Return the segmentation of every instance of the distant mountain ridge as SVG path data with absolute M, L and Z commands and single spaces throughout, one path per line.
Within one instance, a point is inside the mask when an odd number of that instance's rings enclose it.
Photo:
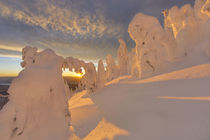
M 9 85 L 15 77 L 0 77 L 0 85 Z

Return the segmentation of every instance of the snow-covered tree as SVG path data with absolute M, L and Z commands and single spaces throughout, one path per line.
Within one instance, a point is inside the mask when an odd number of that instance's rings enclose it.
M 110 81 L 118 77 L 119 75 L 119 70 L 116 64 L 115 63 L 115 62 L 111 55 L 107 55 L 106 60 L 107 65 L 106 69 L 107 81 Z
M 128 74 L 128 68 L 127 70 L 128 64 L 128 53 L 125 41 L 121 39 L 119 39 L 120 46 L 119 46 L 117 54 L 118 58 L 118 63 L 120 75 L 123 75 Z
M 84 65 L 85 72 L 85 74 L 82 78 L 79 84 L 79 88 L 82 89 L 83 89 L 83 88 L 87 90 L 88 93 L 90 93 L 94 92 L 97 87 L 96 78 L 97 80 L 97 73 L 95 67 L 93 63 L 90 62 Z
M 164 13 L 164 17 L 165 29 L 169 29 L 173 32 L 176 44 L 176 47 L 174 51 L 175 53 L 175 57 L 181 61 L 194 58 L 207 59 L 205 58 L 200 58 L 202 57 L 206 57 L 207 53 L 209 49 L 209 39 L 210 41 L 209 33 L 210 21 L 209 23 L 210 13 L 210 0 L 196 0 L 195 3 L 194 7 L 191 7 L 191 5 L 187 4 L 179 8 L 175 6 L 170 9 L 165 11 Z M 193 60 L 196 61 L 200 61 L 197 59 Z
M 106 80 L 106 73 L 103 62 L 102 60 L 99 60 L 98 65 L 97 81 L 97 87 L 100 88 L 104 86 L 107 81 Z
M 145 15 L 141 13 L 138 13 L 133 19 L 129 25 L 129 29 L 128 30 L 129 34 L 136 44 L 135 51 L 135 56 L 133 64 L 133 70 L 132 70 L 135 77 L 143 78 L 148 77 L 158 72 L 165 67 L 165 61 L 169 59 L 169 53 L 170 48 L 168 48 L 167 44 L 162 43 L 164 39 L 165 35 L 165 33 L 158 20 L 154 17 Z
M 64 60 L 62 57 L 56 55 L 52 50 L 48 49 L 41 52 L 36 53 L 35 59 L 35 63 L 31 64 L 30 63 L 37 49 L 32 49 L 29 47 L 23 49 L 23 53 L 25 57 L 22 58 L 26 63 L 25 67 L 13 81 L 8 91 L 10 94 L 10 100 L 8 104 L 0 111 L 0 135 L 2 140 L 11 140 L 9 139 L 18 140 L 38 140 L 59 139 L 61 140 L 68 139 L 69 135 L 69 125 L 70 115 L 68 111 L 68 103 L 67 105 L 69 91 L 63 80 L 62 75 L 62 67 Z M 33 50 L 31 51 L 25 51 L 27 50 Z
M 81 71 L 81 66 L 82 68 L 84 64 L 85 66 L 85 62 L 81 60 L 71 57 L 67 57 L 65 60 L 65 63 L 64 68 L 67 67 L 68 67 L 70 71 L 74 71 L 73 70 L 78 73 Z

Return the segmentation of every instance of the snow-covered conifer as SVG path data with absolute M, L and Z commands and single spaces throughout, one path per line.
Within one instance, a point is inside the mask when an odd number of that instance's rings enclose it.
M 99 60 L 98 65 L 97 81 L 97 87 L 100 88 L 104 86 L 106 82 L 106 72 L 104 68 L 104 65 L 102 60 Z
M 117 54 L 118 58 L 118 63 L 120 75 L 123 75 L 128 74 L 128 68 L 127 70 L 128 62 L 128 53 L 125 41 L 121 39 L 119 39 L 120 46 L 119 46 Z
M 113 80 L 113 79 L 118 77 L 119 75 L 119 71 L 117 66 L 116 65 L 114 60 L 111 55 L 107 55 L 106 60 L 107 66 L 106 70 L 107 72 L 106 73 L 107 77 L 107 81 L 109 81 Z

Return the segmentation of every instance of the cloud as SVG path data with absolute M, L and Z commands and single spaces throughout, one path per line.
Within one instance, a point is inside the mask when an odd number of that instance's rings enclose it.
M 5 50 L 11 51 L 20 52 L 22 51 L 22 47 L 20 46 L 9 46 L 0 44 L 0 49 Z
M 3 57 L 10 57 L 21 58 L 22 56 L 21 52 L 19 51 L 8 49 L 4 49 L 0 48 L 0 56 Z
M 42 48 L 47 48 L 50 46 L 51 50 L 52 49 L 58 54 L 65 57 L 69 57 L 70 56 L 82 59 L 88 61 L 92 60 L 103 59 L 105 58 L 107 54 L 111 54 L 116 55 L 115 51 L 116 52 L 119 45 L 117 40 L 109 40 L 111 39 L 104 40 L 98 39 L 97 41 L 93 40 L 82 40 L 78 39 L 72 40 L 68 40 L 59 38 L 59 39 L 54 38 L 50 39 L 45 38 L 42 40 L 40 40 L 37 42 L 37 46 L 42 46 Z
M 65 5 L 60 5 L 52 1 L 46 0 L 42 0 L 22 1 L 18 0 L 14 1 L 9 0 L 9 1 L 0 2 L 0 16 L 6 18 L 11 18 L 15 20 L 15 21 L 19 21 L 32 26 L 37 26 L 42 28 L 48 31 L 52 30 L 59 31 L 65 33 L 70 34 L 74 37 L 82 36 L 86 38 L 89 37 L 100 37 L 104 35 L 115 36 L 120 34 L 121 30 L 119 26 L 115 26 L 111 23 L 107 22 L 103 15 L 96 13 L 97 7 L 94 13 L 85 12 L 81 9 L 79 10 L 70 5 L 66 7 Z M 75 7 L 78 8 L 82 7 Z
M 161 9 L 167 8 L 175 4 L 182 5 L 183 3 L 195 1 L 193 0 L 184 1 L 172 0 L 128 0 L 107 0 L 105 1 L 93 0 L 22 0 L 0 0 L 0 49 L 5 49 L 0 51 L 0 55 L 11 55 L 9 56 L 17 55 L 17 52 L 21 53 L 22 48 L 27 45 L 37 47 L 41 50 L 48 48 L 53 49 L 56 53 L 65 57 L 71 56 L 87 60 L 93 60 L 104 59 L 107 54 L 112 54 L 116 59 L 117 49 L 119 45 L 118 40 L 119 38 L 123 38 L 126 42 L 129 50 L 135 45 L 127 33 L 128 24 L 136 13 L 141 12 L 155 16 L 160 17 L 161 13 Z

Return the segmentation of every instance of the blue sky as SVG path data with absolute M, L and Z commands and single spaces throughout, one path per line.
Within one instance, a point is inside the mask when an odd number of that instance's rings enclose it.
M 20 65 L 21 60 L 20 58 L 6 57 L 0 57 L 0 66 L 1 64 L 0 69 L 1 67 L 0 71 L 0 73 L 1 71 L 0 76 L 15 76 L 19 70 L 20 71 L 22 69 Z
M 0 0 L 0 75 L 6 71 L 10 72 L 13 68 L 17 73 L 20 69 L 19 64 L 22 48 L 27 45 L 37 47 L 41 50 L 48 48 L 53 49 L 56 53 L 65 57 L 70 56 L 76 57 L 88 61 L 92 61 L 96 62 L 100 59 L 104 59 L 107 54 L 110 54 L 116 57 L 116 52 L 119 45 L 118 41 L 119 37 L 125 40 L 129 49 L 135 46 L 134 42 L 130 38 L 127 32 L 128 25 L 136 13 L 140 12 L 157 17 L 162 24 L 163 18 L 161 12 L 165 9 L 170 8 L 175 5 L 181 6 L 187 3 L 193 4 L 195 0 L 29 0 Z

